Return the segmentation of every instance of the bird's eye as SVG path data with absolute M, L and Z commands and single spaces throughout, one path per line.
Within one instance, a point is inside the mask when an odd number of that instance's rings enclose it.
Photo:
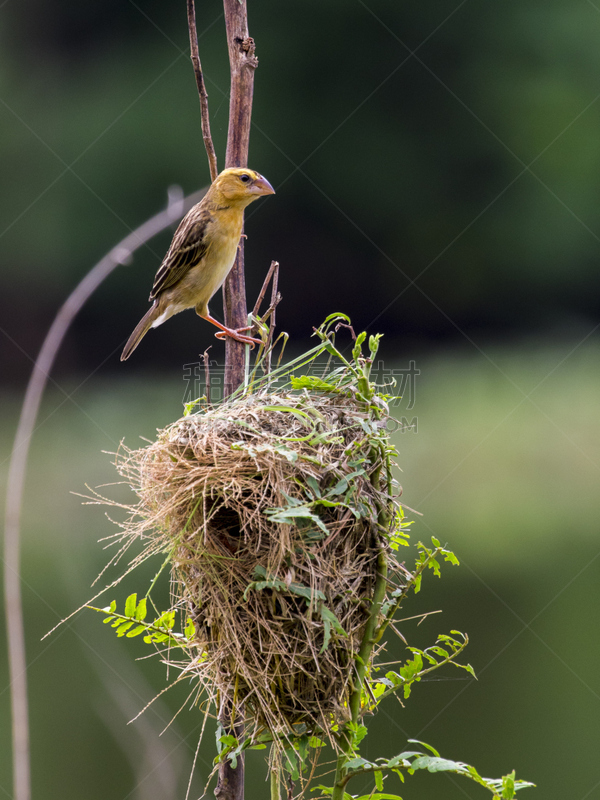
M 250 180 L 250 176 L 247 174 L 243 174 L 240 176 L 240 180 L 245 183 L 249 182 Z

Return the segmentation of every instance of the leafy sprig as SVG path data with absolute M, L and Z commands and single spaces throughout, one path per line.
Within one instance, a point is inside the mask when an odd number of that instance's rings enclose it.
M 518 790 L 536 785 L 528 781 L 516 780 L 515 770 L 499 779 L 483 778 L 474 767 L 465 763 L 443 758 L 435 748 L 419 740 L 409 739 L 409 743 L 420 745 L 430 751 L 431 755 L 419 750 L 407 750 L 389 759 L 380 758 L 373 761 L 360 757 L 354 757 L 347 762 L 345 774 L 337 786 L 332 787 L 320 786 L 316 788 L 321 792 L 320 797 L 333 797 L 341 787 L 341 800 L 372 800 L 377 797 L 381 800 L 403 800 L 398 794 L 383 793 L 385 777 L 390 773 L 394 773 L 404 784 L 406 775 L 413 775 L 416 771 L 425 770 L 431 773 L 440 772 L 451 772 L 470 779 L 492 792 L 494 800 L 513 800 Z M 366 774 L 373 774 L 375 784 L 373 790 L 367 794 L 359 796 L 353 796 L 344 791 L 346 785 L 352 778 Z
M 116 612 L 117 604 L 114 599 L 108 607 L 98 608 L 88 604 L 87 608 L 106 615 L 103 624 L 110 624 L 115 630 L 118 637 L 134 638 L 143 634 L 145 643 L 152 644 L 166 644 L 177 647 L 186 648 L 195 638 L 195 627 L 192 619 L 188 617 L 183 632 L 177 632 L 173 630 L 175 624 L 176 612 L 172 609 L 160 614 L 151 622 L 146 622 L 147 610 L 147 598 L 143 597 L 138 603 L 136 592 L 127 597 L 123 613 Z

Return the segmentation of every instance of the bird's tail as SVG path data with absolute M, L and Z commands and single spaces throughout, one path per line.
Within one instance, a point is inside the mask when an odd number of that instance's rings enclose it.
M 156 301 L 140 321 L 132 333 L 127 342 L 121 355 L 121 361 L 127 360 L 156 320 L 160 315 Z

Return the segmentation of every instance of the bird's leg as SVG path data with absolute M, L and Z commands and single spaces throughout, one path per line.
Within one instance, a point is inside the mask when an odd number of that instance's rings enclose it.
M 198 315 L 220 328 L 220 331 L 214 335 L 221 340 L 228 336 L 240 342 L 254 346 L 254 344 L 262 345 L 264 343 L 260 340 L 243 334 L 242 331 L 251 330 L 252 326 L 236 329 L 229 328 L 215 319 L 208 313 Z

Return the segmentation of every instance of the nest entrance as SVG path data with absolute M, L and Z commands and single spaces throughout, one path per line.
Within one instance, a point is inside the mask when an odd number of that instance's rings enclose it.
M 239 709 L 243 704 L 245 718 L 278 734 L 293 734 L 302 722 L 308 730 L 329 730 L 332 720 L 347 721 L 352 672 L 368 617 L 382 539 L 376 517 L 381 498 L 371 476 L 382 465 L 373 452 L 373 428 L 363 404 L 352 396 L 305 393 L 254 395 L 181 419 L 160 433 L 156 442 L 139 451 L 123 451 L 117 465 L 140 496 L 141 534 L 152 541 L 149 547 L 171 551 L 175 603 L 193 618 L 195 627 L 193 671 L 211 694 Z

